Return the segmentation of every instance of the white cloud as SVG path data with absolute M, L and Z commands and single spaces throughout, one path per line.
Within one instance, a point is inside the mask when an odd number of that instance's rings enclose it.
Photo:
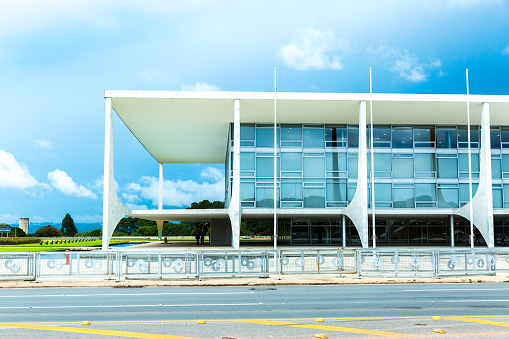
M 144 71 L 138 73 L 139 78 L 146 80 L 152 80 L 159 79 L 163 78 L 163 73 L 160 71 L 162 70 L 156 69 L 158 70 Z
M 198 82 L 193 85 L 182 85 L 181 88 L 182 91 L 218 91 L 220 90 L 219 87 L 213 85 L 207 84 L 203 82 Z
M 6 223 L 11 224 L 16 223 L 19 218 L 19 216 L 18 215 L 8 214 L 0 214 L 0 223 Z
M 342 54 L 351 52 L 352 48 L 349 42 L 344 39 L 337 39 L 331 30 L 325 31 L 320 31 L 312 26 L 306 30 L 302 30 L 298 32 L 298 37 L 294 38 L 291 44 L 280 47 L 280 54 L 286 64 L 298 70 L 343 70 L 343 63 L 340 61 Z
M 3 150 L 0 150 L 0 187 L 13 188 L 18 188 L 25 189 L 35 187 L 41 185 L 31 174 L 30 176 L 29 170 L 27 166 L 18 162 L 12 154 L 7 152 Z
M 505 55 L 509 55 L 509 45 L 503 49 L 502 54 Z
M 427 80 L 432 71 L 437 70 L 439 76 L 443 75 L 440 69 L 442 65 L 440 60 L 435 58 L 426 62 L 421 62 L 418 57 L 407 50 L 402 50 L 381 45 L 376 48 L 369 48 L 368 51 L 380 57 L 384 58 L 387 62 L 387 68 L 392 72 L 397 74 L 404 79 L 414 83 L 423 82 Z
M 76 184 L 70 176 L 64 171 L 57 169 L 48 174 L 48 179 L 53 187 L 67 195 L 78 197 L 84 197 L 93 199 L 97 199 L 97 195 L 86 188 L 82 185 Z
M 206 199 L 211 201 L 220 200 L 224 200 L 225 191 L 224 174 L 220 171 L 211 167 L 209 167 L 201 172 L 201 177 L 212 180 L 212 182 L 205 181 L 200 183 L 190 180 L 163 180 L 163 203 L 166 206 L 181 207 L 187 207 L 193 202 L 201 201 Z M 147 209 L 145 205 L 137 205 L 134 203 L 144 200 L 150 200 L 153 206 L 157 206 L 159 197 L 159 181 L 157 177 L 144 176 L 140 179 L 140 183 L 131 183 L 126 186 L 122 195 L 123 200 L 128 208 L 135 209 Z M 142 198 L 140 199 L 133 198 L 133 195 Z
M 51 141 L 44 139 L 37 139 L 33 141 L 36 147 L 49 150 L 53 149 L 53 147 Z

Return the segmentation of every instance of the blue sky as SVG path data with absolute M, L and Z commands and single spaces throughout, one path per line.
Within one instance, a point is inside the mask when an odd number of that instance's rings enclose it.
M 471 94 L 509 94 L 509 3 L 500 0 L 354 1 L 226 1 L 203 0 L 176 1 L 92 0 L 12 1 L 0 0 L 0 222 L 13 223 L 20 217 L 29 217 L 32 222 L 61 221 L 66 213 L 70 213 L 76 222 L 102 222 L 102 184 L 104 141 L 104 89 L 273 91 L 273 67 L 278 68 L 278 91 L 319 92 L 369 92 L 369 66 L 373 68 L 373 92 L 400 93 L 465 93 L 465 68 L 469 69 Z M 114 122 L 115 172 L 119 196 L 131 208 L 156 208 L 158 165 L 116 116 Z M 194 201 L 223 199 L 224 166 L 165 164 L 165 207 L 185 207 Z

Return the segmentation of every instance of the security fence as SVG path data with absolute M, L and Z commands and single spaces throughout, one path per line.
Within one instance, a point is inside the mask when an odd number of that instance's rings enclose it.
M 131 251 L 108 252 L 102 251 L 43 252 L 39 253 L 0 253 L 0 279 L 7 280 L 23 279 L 34 280 L 40 277 L 97 277 L 113 279 L 196 279 L 240 277 L 267 277 L 272 274 L 355 274 L 359 276 L 394 277 L 441 277 L 459 275 L 486 275 L 509 272 L 509 248 L 485 249 L 418 249 L 398 248 L 356 249 L 332 248 L 308 249 L 255 250 L 214 250 L 155 252 Z

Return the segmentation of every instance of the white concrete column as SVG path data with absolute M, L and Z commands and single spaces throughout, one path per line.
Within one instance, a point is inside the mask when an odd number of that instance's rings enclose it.
M 450 224 L 451 242 L 451 247 L 455 247 L 455 241 L 454 224 L 454 217 L 451 213 L 450 218 Z
M 368 247 L 368 231 L 367 184 L 367 153 L 366 130 L 366 101 L 361 101 L 359 109 L 359 131 L 358 164 L 358 176 L 356 190 L 354 197 L 349 205 L 344 209 L 344 213 L 351 219 L 357 230 L 360 238 L 363 249 Z
M 113 233 L 119 221 L 126 215 L 132 212 L 124 206 L 118 197 L 116 191 L 113 166 L 113 137 L 112 114 L 112 103 L 111 98 L 106 98 L 105 123 L 105 143 L 104 166 L 104 175 L 103 204 L 103 225 L 102 248 L 103 250 L 107 250 Z
M 159 162 L 159 191 L 158 210 L 162 212 L 163 206 L 163 164 Z M 158 239 L 161 240 L 162 238 L 162 233 L 164 221 L 163 220 L 159 220 L 157 221 L 156 221 L 158 232 Z
M 454 212 L 470 221 L 470 213 L 469 209 L 471 203 L 473 206 L 473 222 L 484 238 L 489 248 L 494 247 L 494 234 L 493 211 L 492 181 L 491 162 L 490 122 L 489 111 L 489 103 L 482 103 L 481 133 L 481 146 L 479 158 L 480 164 L 480 172 L 478 189 L 472 200 L 468 203 Z
M 232 247 L 239 250 L 240 240 L 241 205 L 240 200 L 240 100 L 235 100 L 234 105 L 234 128 L 233 139 L 234 143 L 233 152 L 233 181 L 231 189 L 231 197 L 228 212 L 230 218 L 232 231 Z

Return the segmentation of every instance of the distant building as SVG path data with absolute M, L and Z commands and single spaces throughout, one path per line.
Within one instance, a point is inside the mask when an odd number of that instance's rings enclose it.
M 29 232 L 29 218 L 20 218 L 19 221 L 19 225 L 20 229 L 22 229 L 27 235 Z
M 127 215 L 156 221 L 161 230 L 163 221 L 178 220 L 202 220 L 211 222 L 211 244 L 239 246 L 240 220 L 273 219 L 274 93 L 222 92 L 105 91 L 106 116 L 103 231 L 106 247 L 118 220 Z M 373 94 L 373 136 L 377 245 L 469 245 L 470 229 L 466 95 L 451 95 Z M 280 241 L 294 244 L 359 246 L 366 247 L 371 244 L 371 207 L 369 94 L 321 93 L 277 93 L 277 213 L 280 226 L 278 233 Z M 163 163 L 224 163 L 226 168 L 225 209 L 201 210 L 163 209 L 161 185 L 158 210 L 129 210 L 117 198 L 113 173 L 112 108 L 160 166 L 160 184 Z M 509 235 L 509 96 L 470 95 L 471 145 L 474 223 L 476 227 L 476 245 L 495 246 L 503 234 Z

